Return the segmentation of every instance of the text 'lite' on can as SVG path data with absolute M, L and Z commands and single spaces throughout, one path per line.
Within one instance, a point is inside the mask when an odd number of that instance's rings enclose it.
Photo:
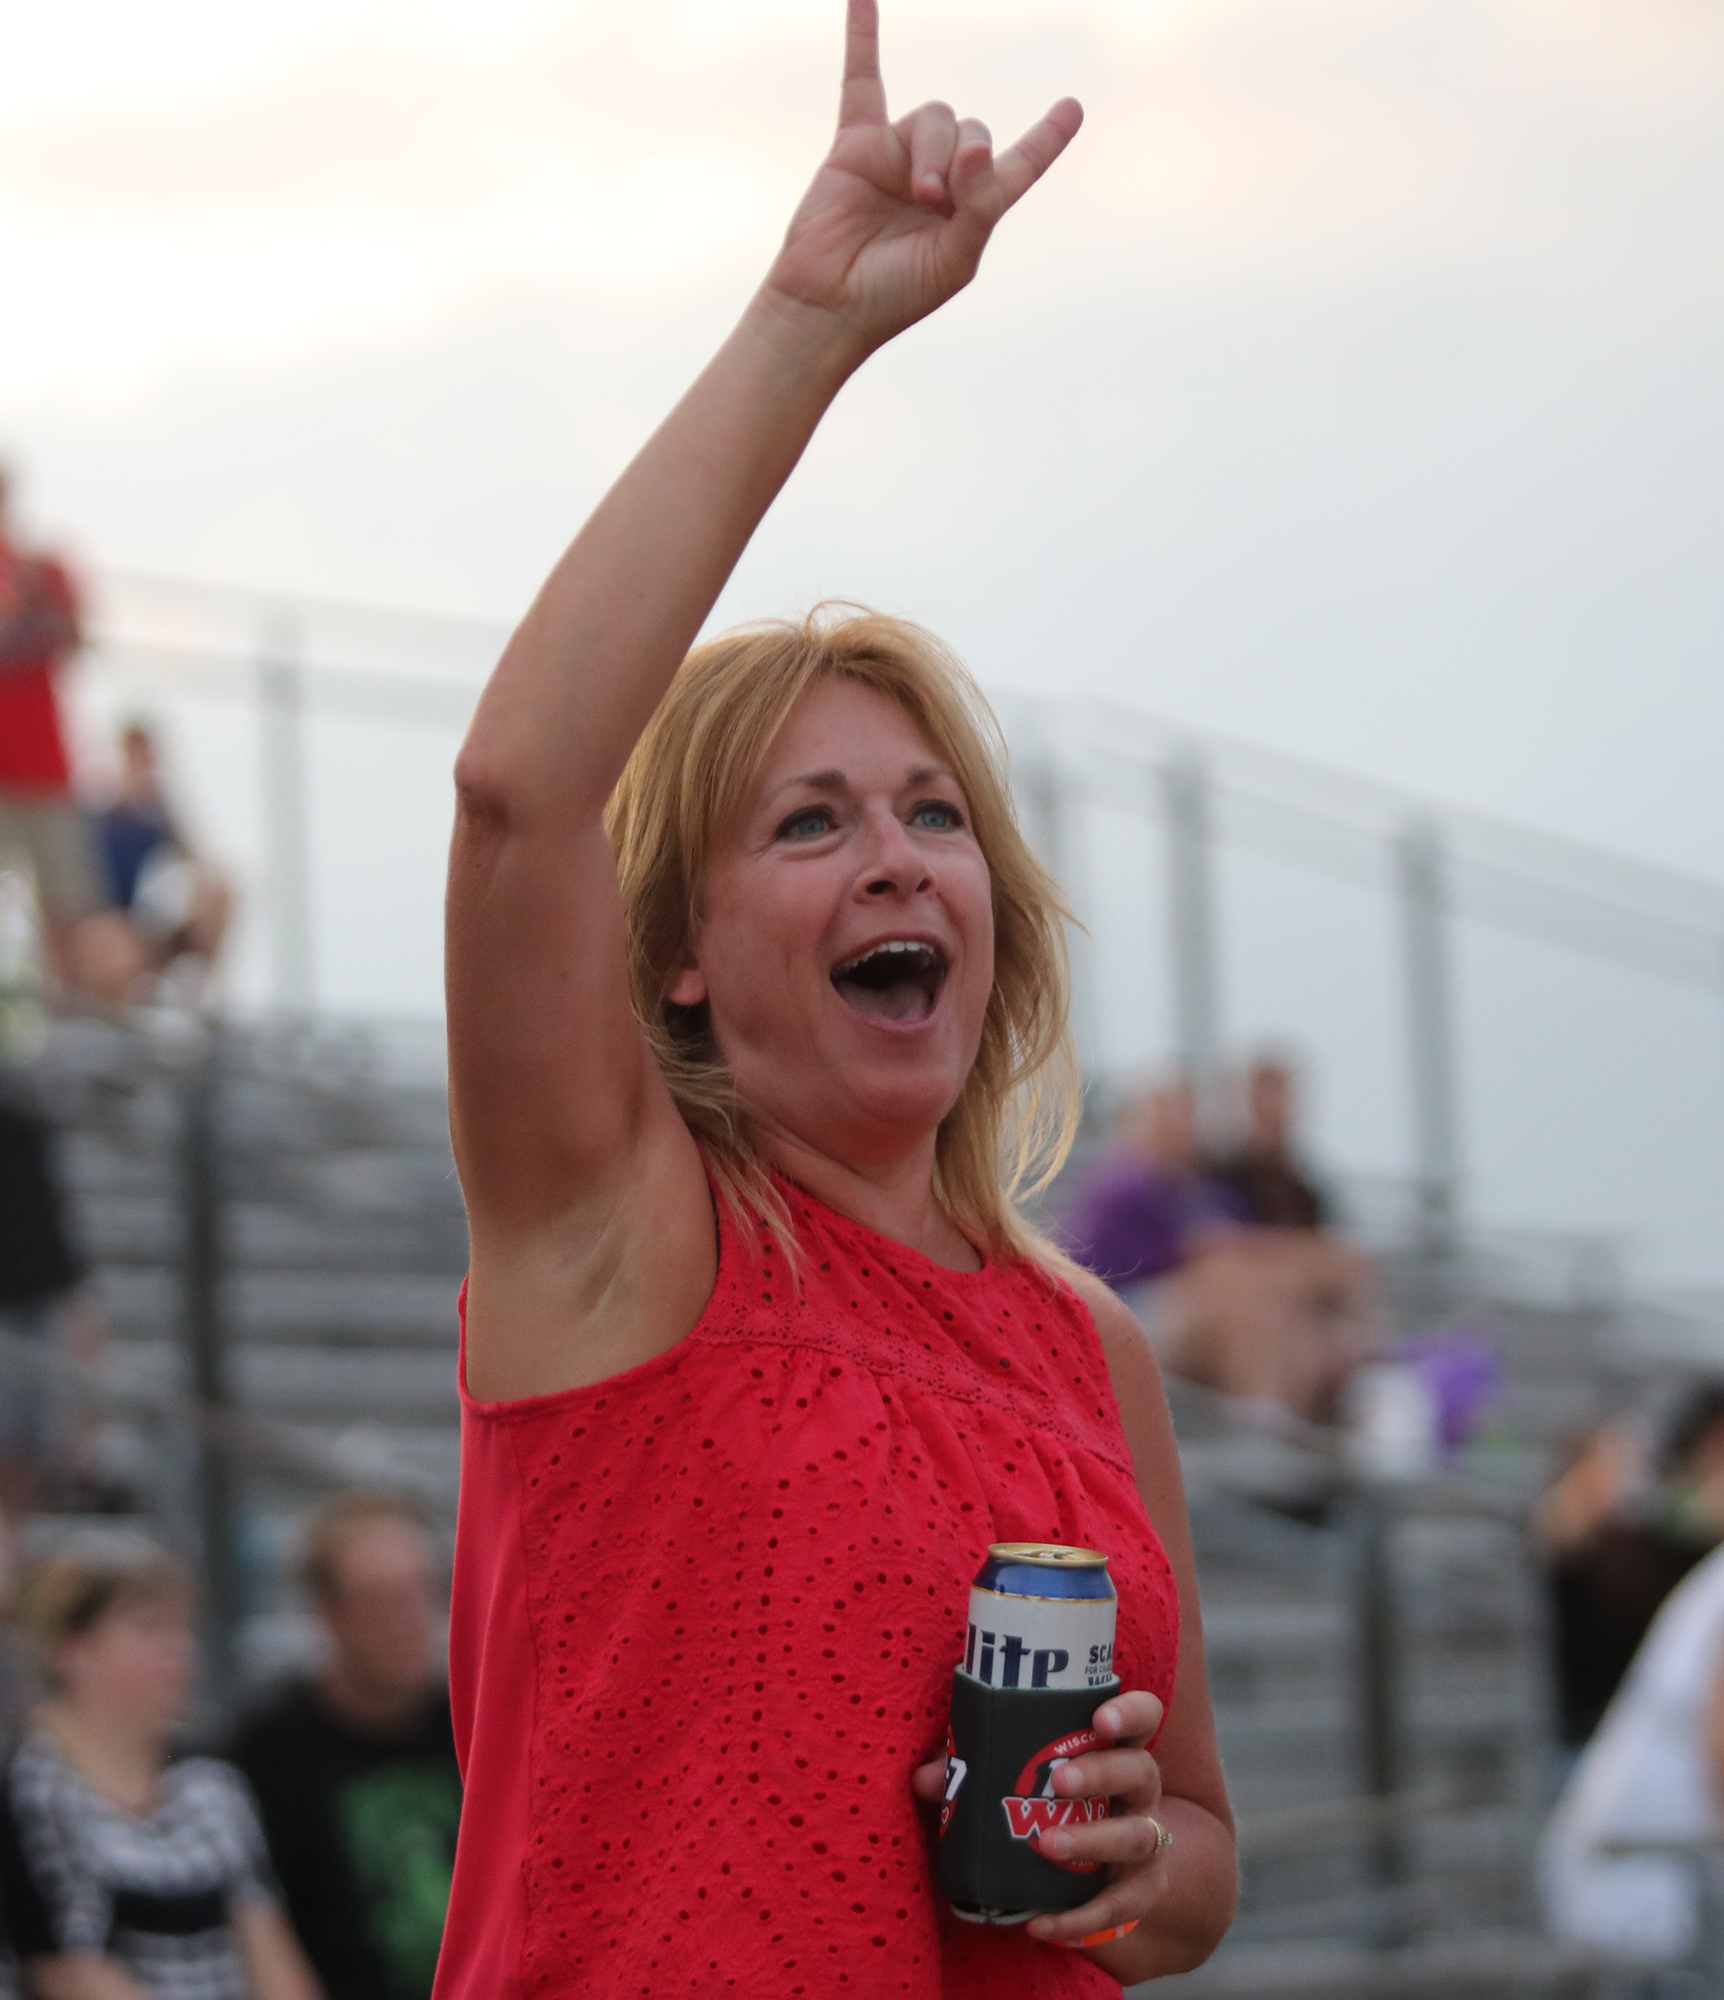
M 1043 1832 L 1107 1817 L 1108 1800 L 1059 1798 L 1052 1789 L 1053 1773 L 1068 1759 L 1100 1746 L 1091 1726 L 1094 1710 L 1120 1687 L 1114 1669 L 1117 1599 L 1104 1554 L 1061 1544 L 993 1544 L 971 1590 L 963 1657 L 955 1672 L 939 1850 L 939 1881 L 956 1914 L 970 1922 L 1011 1923 L 1079 1906 L 1095 1893 L 1095 1864 L 1056 1864 L 1039 1849 Z

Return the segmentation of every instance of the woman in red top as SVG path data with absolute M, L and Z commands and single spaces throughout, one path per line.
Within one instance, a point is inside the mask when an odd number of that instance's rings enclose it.
M 769 275 L 718 355 L 590 519 L 527 616 L 486 691 L 460 761 L 448 924 L 453 1126 L 473 1235 L 464 1347 L 464 1463 L 452 1628 L 453 1698 L 468 1790 L 437 1990 L 441 2000 L 572 1994 L 1077 1995 L 1192 1967 L 1212 1950 L 1232 1910 L 1235 1855 L 1202 1667 L 1195 1588 L 1174 1444 L 1151 1358 L 1130 1315 L 1029 1230 L 1001 1185 L 1001 1160 L 1058 1159 L 1072 1102 L 1059 893 L 1017 834 L 992 726 L 964 675 L 929 636 L 890 618 L 828 615 L 689 648 L 747 540 L 851 371 L 972 278 L 992 228 L 1073 138 L 1082 114 L 1068 99 L 996 160 L 985 128 L 936 103 L 888 123 L 871 0 L 851 0 L 840 127 Z M 1113 1816 L 1044 1839 L 1055 1858 L 1106 1864 L 1085 1907 L 1011 1931 L 957 1924 L 934 1889 L 929 1832 L 969 1580 L 994 1539 L 1099 1545 L 1114 1559 L 1124 1691 L 1096 1713 L 1101 1748 L 1062 1767 L 1060 1792 L 1113 1799 Z

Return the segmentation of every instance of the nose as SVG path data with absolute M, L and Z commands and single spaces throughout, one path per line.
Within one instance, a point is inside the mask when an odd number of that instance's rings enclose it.
M 887 810 L 871 821 L 874 840 L 864 866 L 862 878 L 863 893 L 872 898 L 913 895 L 931 890 L 935 880 L 924 856 L 894 812 Z

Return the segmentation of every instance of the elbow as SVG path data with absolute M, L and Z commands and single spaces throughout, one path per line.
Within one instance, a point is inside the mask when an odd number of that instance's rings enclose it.
M 495 835 L 506 832 L 518 816 L 518 787 L 512 783 L 506 766 L 490 746 L 469 736 L 457 757 L 453 772 L 458 826 Z
M 559 838 L 602 820 L 610 785 L 598 788 L 582 783 L 579 772 L 571 773 L 553 756 L 536 754 L 532 746 L 498 740 L 495 734 L 474 729 L 458 753 L 453 770 L 457 828 L 493 840 L 550 833 Z
M 1163 1934 L 1157 1939 L 1152 1968 L 1145 1976 L 1156 1978 L 1182 1975 L 1196 1971 L 1209 1961 L 1225 1938 L 1235 1912 L 1237 1897 L 1236 1891 L 1211 1909 L 1192 1913 L 1189 1921 L 1174 1932 Z
M 1236 1863 L 1206 1921 L 1200 1928 L 1199 1934 L 1192 1940 L 1192 1952 L 1189 1970 L 1195 1970 L 1210 1959 L 1226 1937 L 1236 1915 L 1240 1888 L 1238 1869 Z
M 1188 1969 L 1193 1971 L 1209 1960 L 1227 1934 L 1236 1916 L 1241 1886 L 1241 1876 L 1236 1844 L 1230 1838 L 1217 1870 L 1214 1894 L 1203 1914 L 1191 1941 L 1193 1954 Z
M 1185 1883 L 1185 1891 L 1158 1940 L 1152 1977 L 1194 1972 L 1209 1960 L 1227 1935 L 1236 1913 L 1241 1886 L 1237 1846 L 1225 1821 L 1221 1830 L 1227 1836 L 1194 1857 L 1196 1864 Z

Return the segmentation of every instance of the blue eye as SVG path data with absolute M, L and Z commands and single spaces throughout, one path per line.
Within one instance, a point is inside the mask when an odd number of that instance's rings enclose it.
M 802 840 L 816 838 L 832 829 L 833 816 L 827 807 L 811 807 L 797 812 L 782 822 L 777 830 L 777 837 L 781 839 Z
M 910 819 L 910 825 L 936 830 L 959 830 L 964 824 L 962 813 L 955 805 L 942 801 L 925 801 L 915 806 Z

